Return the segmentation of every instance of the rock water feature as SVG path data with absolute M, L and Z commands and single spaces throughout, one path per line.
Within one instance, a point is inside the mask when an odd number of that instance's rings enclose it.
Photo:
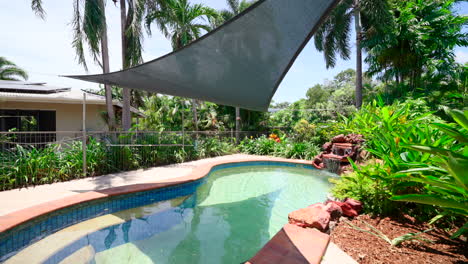
M 358 134 L 351 134 L 345 135 L 341 134 L 333 138 L 331 142 L 328 142 L 323 145 L 323 152 L 315 157 L 312 163 L 317 169 L 326 169 L 331 172 L 339 174 L 343 172 L 345 168 L 349 166 L 348 157 L 355 161 L 359 160 L 361 149 L 362 144 L 364 141 L 363 136 Z

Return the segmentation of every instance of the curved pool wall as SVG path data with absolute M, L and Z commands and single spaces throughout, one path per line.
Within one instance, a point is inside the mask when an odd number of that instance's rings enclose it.
M 208 175 L 218 170 L 222 169 L 246 166 L 273 166 L 296 167 L 307 169 L 316 170 L 312 165 L 301 163 L 296 163 L 281 161 L 249 161 L 245 162 L 241 162 L 212 165 L 205 175 L 199 179 L 171 186 L 144 191 L 108 197 L 78 204 L 54 211 L 28 221 L 10 229 L 0 233 L 0 262 L 4 261 L 29 245 L 33 244 L 41 239 L 62 229 L 92 218 L 158 202 L 173 199 L 178 197 L 190 195 L 195 193 L 197 188 L 206 181 Z

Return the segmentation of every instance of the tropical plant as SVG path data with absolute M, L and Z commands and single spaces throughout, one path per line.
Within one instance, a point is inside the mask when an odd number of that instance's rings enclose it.
M 315 45 L 316 49 L 324 53 L 327 68 L 336 66 L 336 59 L 338 55 L 345 60 L 350 59 L 351 52 L 350 47 L 351 24 L 354 19 L 356 38 L 356 95 L 355 100 L 357 109 L 361 107 L 362 103 L 362 47 L 361 43 L 369 32 L 378 31 L 392 22 L 392 17 L 390 13 L 387 0 L 345 0 L 340 2 L 330 15 L 318 29 L 315 35 Z
M 388 106 L 384 106 L 382 101 L 375 101 L 371 104 L 364 105 L 362 109 L 348 118 L 343 118 L 342 123 L 338 123 L 348 132 L 363 134 L 366 140 L 365 145 L 366 150 L 371 153 L 373 157 L 381 161 L 358 166 L 351 161 L 354 172 L 340 178 L 332 191 L 336 195 L 343 198 L 347 195 L 365 202 L 369 205 L 366 209 L 368 213 L 383 214 L 391 214 L 397 207 L 396 203 L 388 199 L 394 195 L 402 195 L 421 188 L 421 184 L 406 181 L 394 173 L 409 169 L 416 164 L 432 164 L 433 160 L 429 154 L 421 155 L 419 151 L 409 149 L 404 146 L 416 142 L 426 142 L 433 141 L 435 146 L 440 147 L 449 146 L 452 141 L 443 137 L 440 131 L 429 124 L 441 120 L 433 115 L 423 101 L 419 100 L 409 100 L 404 103 L 398 103 Z
M 446 147 L 442 147 L 436 142 L 429 140 L 420 141 L 423 145 L 408 144 L 404 146 L 410 150 L 425 153 L 421 156 L 434 155 L 430 157 L 435 161 L 428 164 L 411 164 L 411 168 L 396 173 L 397 176 L 403 176 L 402 180 L 423 184 L 426 191 L 416 194 L 410 194 L 396 195 L 391 198 L 395 201 L 412 202 L 438 206 L 443 208 L 453 213 L 460 214 L 466 218 L 468 215 L 468 153 L 468 111 L 463 112 L 458 110 L 453 110 L 448 112 L 457 124 L 432 123 L 432 125 L 444 133 L 444 138 L 448 138 L 453 144 Z M 453 237 L 457 237 L 468 230 L 468 222 L 453 235 Z
M 148 32 L 151 34 L 150 25 L 155 22 L 157 26 L 166 37 L 171 40 L 171 43 L 174 50 L 182 48 L 198 38 L 202 35 L 203 31 L 207 32 L 211 29 L 209 25 L 200 23 L 200 21 L 207 20 L 216 15 L 213 10 L 201 4 L 192 4 L 185 0 L 168 0 L 157 9 L 150 10 L 146 18 L 146 24 Z
M 330 178 L 330 182 L 334 184 L 331 190 L 332 195 L 339 199 L 352 198 L 365 203 L 364 212 L 372 215 L 387 215 L 393 213 L 398 208 L 396 204 L 389 200 L 392 195 L 392 191 L 395 191 L 395 186 L 397 186 L 398 182 L 390 180 L 388 172 L 383 165 L 375 161 L 370 161 L 366 164 L 363 164 L 358 167 L 356 164 L 352 163 L 354 171 L 345 174 L 338 178 Z
M 85 46 L 87 45 L 95 63 L 101 67 L 104 73 L 110 72 L 109 65 L 109 57 L 107 31 L 107 26 L 105 10 L 105 0 L 88 0 L 82 1 L 78 0 L 74 0 L 73 5 L 73 16 L 71 24 L 73 33 L 73 38 L 72 45 L 75 51 L 78 63 L 82 65 L 86 71 L 88 69 L 85 57 Z M 105 91 L 106 104 L 108 125 L 111 130 L 115 129 L 115 116 L 112 99 L 112 93 L 110 85 L 104 85 Z M 45 11 L 42 6 L 42 0 L 31 0 L 31 5 L 32 9 L 40 18 L 45 19 Z
M 409 86 L 413 90 L 421 85 L 425 74 L 430 78 L 443 79 L 446 83 L 456 71 L 457 64 L 455 62 L 454 47 L 459 46 L 468 46 L 468 33 L 464 32 L 463 27 L 468 22 L 468 17 L 455 14 L 452 10 L 456 0 L 439 0 L 429 1 L 413 0 L 403 1 L 391 0 L 391 5 L 394 22 L 382 30 L 370 32 L 367 36 L 364 46 L 368 54 L 366 61 L 369 65 L 368 73 L 379 77 L 384 80 L 395 80 L 398 84 L 409 80 Z
M 226 0 L 227 6 L 228 4 L 228 9 L 224 9 L 219 11 L 217 16 L 213 17 L 211 17 L 210 21 L 213 29 L 218 27 L 234 17 L 244 11 L 257 1 L 258 0 L 250 0 L 252 1 L 244 0 Z
M 171 42 L 173 50 L 177 50 L 187 45 L 201 36 L 204 31 L 208 32 L 212 28 L 207 24 L 200 23 L 200 20 L 208 21 L 217 15 L 214 10 L 201 4 L 192 4 L 185 0 L 168 0 L 155 9 L 151 9 L 146 17 L 146 26 L 149 34 L 151 34 L 151 24 L 155 23 L 161 31 Z M 192 109 L 195 126 L 195 130 L 198 130 L 197 100 L 192 99 Z
M 296 142 L 311 141 L 315 141 L 316 133 L 316 128 L 317 128 L 315 124 L 311 124 L 306 120 L 302 119 L 294 126 L 295 138 Z
M 143 39 L 142 24 L 147 8 L 156 9 L 160 7 L 160 3 L 165 1 L 133 0 L 120 0 L 121 30 L 122 58 L 122 65 L 123 69 L 143 63 L 142 52 L 143 49 L 142 44 Z M 135 98 L 140 96 L 139 92 L 126 88 L 122 88 L 122 97 L 123 101 L 122 116 L 122 126 L 124 131 L 128 131 L 131 127 L 131 114 L 130 107 L 131 109 L 132 94 Z M 113 0 L 115 4 L 118 0 Z
M 244 153 L 259 155 L 268 155 L 282 157 L 286 158 L 305 159 L 311 159 L 315 156 L 320 152 L 320 147 L 311 142 L 295 142 L 284 136 L 280 137 L 271 137 L 262 136 L 258 138 L 246 138 L 240 142 L 239 146 L 239 150 Z
M 4 57 L 0 57 L 0 80 L 4 80 L 17 81 L 21 79 L 26 80 L 28 79 L 28 75 L 25 70 L 24 70 L 19 67 L 14 63 L 13 62 L 8 60 Z

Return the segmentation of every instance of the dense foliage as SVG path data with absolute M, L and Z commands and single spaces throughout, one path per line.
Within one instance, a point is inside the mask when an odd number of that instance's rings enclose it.
M 355 171 L 332 181 L 336 184 L 332 191 L 335 196 L 339 198 L 351 197 L 363 201 L 366 205 L 365 210 L 369 213 L 388 215 L 394 214 L 401 211 L 413 214 L 427 220 L 440 214 L 453 216 L 460 215 L 464 218 L 467 214 L 467 184 L 468 154 L 466 145 L 467 137 L 468 111 L 450 111 L 450 115 L 456 120 L 458 124 L 451 124 L 430 112 L 423 100 L 410 101 L 402 103 L 395 103 L 389 106 L 380 105 L 376 102 L 368 105 L 352 116 L 344 120 L 342 124 L 347 130 L 364 134 L 366 138 L 366 150 L 370 152 L 375 159 L 360 165 L 352 164 Z M 408 204 L 403 208 L 397 201 L 415 202 L 432 206 L 416 206 Z
M 131 139 L 132 134 L 118 137 L 114 141 L 112 137 L 101 139 L 90 138 L 87 145 L 86 154 L 87 176 L 96 176 L 116 172 L 152 167 L 160 165 L 176 163 L 197 159 L 230 154 L 235 152 L 236 148 L 231 139 L 204 137 L 194 138 L 187 134 L 185 139 L 187 147 L 175 146 L 165 146 L 161 147 L 153 146 L 156 142 L 160 144 L 180 144 L 181 136 L 169 134 L 162 137 L 158 134 L 146 135 Z M 56 145 L 49 145 L 42 148 L 28 147 L 17 145 L 7 151 L 0 152 L 0 160 L 2 164 L 0 171 L 0 189 L 4 190 L 35 185 L 71 180 L 83 177 L 83 150 L 81 141 L 75 141 L 68 144 Z M 140 147 L 118 146 L 130 142 L 136 145 L 149 145 Z M 109 146 L 109 139 L 113 144 Z
M 247 138 L 242 141 L 239 146 L 239 150 L 245 153 L 259 155 L 267 155 L 287 158 L 300 159 L 311 159 L 321 151 L 319 147 L 311 142 L 303 141 L 305 142 L 296 142 L 292 139 L 285 137 L 279 137 L 275 134 L 273 134 L 268 137 L 264 136 L 254 139 Z

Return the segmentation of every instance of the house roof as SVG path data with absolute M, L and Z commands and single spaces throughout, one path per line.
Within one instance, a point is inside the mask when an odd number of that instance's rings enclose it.
M 281 82 L 297 57 L 318 27 L 339 0 L 260 0 L 245 11 L 218 28 L 208 33 L 201 38 L 182 48 L 164 56 L 132 68 L 110 73 L 93 75 L 67 76 L 73 78 L 92 82 L 108 84 L 139 90 L 145 90 L 151 92 L 198 99 L 253 110 L 266 111 L 272 98 Z
M 91 105 L 105 105 L 106 103 L 105 97 L 79 90 L 75 90 L 68 87 L 62 87 L 50 86 L 45 83 L 36 83 L 17 81 L 4 81 L 0 80 L 0 103 L 3 101 L 49 103 L 74 104 L 83 104 L 83 94 L 86 93 L 86 104 Z M 123 104 L 117 100 L 113 100 L 113 105 L 122 108 Z M 143 115 L 138 109 L 131 107 L 131 111 L 136 114 Z

